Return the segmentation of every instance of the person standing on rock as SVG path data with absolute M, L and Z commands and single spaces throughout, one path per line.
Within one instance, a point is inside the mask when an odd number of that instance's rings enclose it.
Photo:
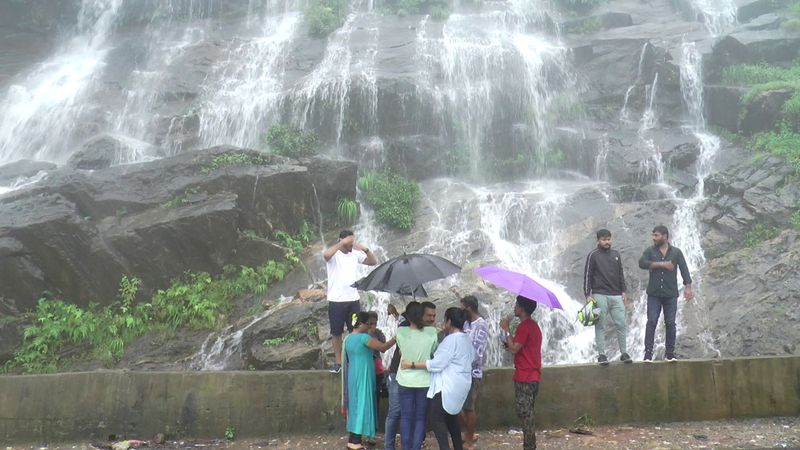
M 653 246 L 646 249 L 643 253 L 639 261 L 640 268 L 649 271 L 649 279 L 647 289 L 647 319 L 644 347 L 645 346 L 644 362 L 652 362 L 655 331 L 662 309 L 663 309 L 666 329 L 665 360 L 670 361 L 676 361 L 675 353 L 677 300 L 679 296 L 676 267 L 680 270 L 684 286 L 684 298 L 688 301 L 693 299 L 692 280 L 682 250 L 669 244 L 669 231 L 664 225 L 655 226 L 652 232 Z
M 329 371 L 333 373 L 339 373 L 341 369 L 342 357 L 342 337 L 345 326 L 351 332 L 353 328 L 352 315 L 360 311 L 360 297 L 358 291 L 351 286 L 358 278 L 358 268 L 359 264 L 372 266 L 378 263 L 372 251 L 355 241 L 354 234 L 351 230 L 341 230 L 338 242 L 323 252 L 328 276 L 327 291 L 327 297 L 329 304 L 329 313 L 330 331 L 335 360 Z
M 609 361 L 605 353 L 607 318 L 611 318 L 616 333 L 620 354 L 620 360 L 625 363 L 631 363 L 632 359 L 627 352 L 626 342 L 627 330 L 625 304 L 627 300 L 626 289 L 621 257 L 618 251 L 611 249 L 611 232 L 606 229 L 601 229 L 596 232 L 597 247 L 588 254 L 585 264 L 583 290 L 586 299 L 593 298 L 596 302 L 600 310 L 599 318 L 595 325 L 595 338 L 599 364 L 604 366 L 608 365 Z
M 510 319 L 502 319 L 499 325 L 505 336 L 504 343 L 506 350 L 514 354 L 514 365 L 515 369 L 513 378 L 515 386 L 516 412 L 523 424 L 523 450 L 532 450 L 536 448 L 534 413 L 535 399 L 538 393 L 541 374 L 541 356 L 542 334 L 537 322 L 533 320 L 531 316 L 537 307 L 537 302 L 522 296 L 517 296 L 513 314 L 521 320 L 514 335 L 510 334 Z

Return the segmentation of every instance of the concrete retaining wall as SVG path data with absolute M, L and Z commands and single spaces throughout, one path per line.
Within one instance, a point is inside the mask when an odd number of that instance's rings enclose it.
M 234 426 L 239 437 L 270 436 L 281 434 L 344 431 L 344 423 L 339 413 L 339 378 L 326 372 L 316 371 L 256 372 L 106 372 L 0 377 L 0 442 L 82 440 L 106 437 L 110 434 L 148 437 L 158 432 L 197 437 L 221 437 L 228 426 Z M 600 366 L 590 365 L 545 367 L 539 396 L 536 401 L 537 427 L 569 426 L 578 416 L 588 415 L 597 423 L 636 423 L 800 414 L 800 357 L 771 357 L 715 360 L 694 360 L 666 363 Z M 503 427 L 516 425 L 511 369 L 487 370 L 479 402 L 481 427 Z

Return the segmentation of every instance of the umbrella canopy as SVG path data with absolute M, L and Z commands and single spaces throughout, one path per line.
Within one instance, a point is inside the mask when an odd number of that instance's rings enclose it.
M 493 266 L 484 266 L 479 268 L 475 269 L 476 273 L 486 280 L 496 285 L 522 296 L 536 301 L 552 308 L 563 309 L 555 294 L 534 280 L 524 274 Z
M 365 277 L 351 285 L 359 290 L 372 290 L 421 297 L 428 296 L 421 284 L 431 281 L 445 278 L 453 274 L 460 272 L 461 268 L 447 259 L 435 255 L 425 254 L 405 254 L 389 260 L 380 265 Z

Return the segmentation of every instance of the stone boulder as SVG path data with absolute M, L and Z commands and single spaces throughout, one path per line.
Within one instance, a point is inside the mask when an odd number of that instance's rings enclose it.
M 796 182 L 792 182 L 793 170 L 780 157 L 765 157 L 756 161 L 747 160 L 712 175 L 705 181 L 705 194 L 707 199 L 699 211 L 699 217 L 707 229 L 703 236 L 703 247 L 708 257 L 716 257 L 741 247 L 741 242 L 756 223 L 768 228 L 785 225 L 800 203 L 800 187 Z
M 56 165 L 45 161 L 19 160 L 0 167 L 0 186 L 8 186 L 12 185 L 20 179 L 30 178 L 36 175 L 42 171 L 50 171 L 56 168 Z
M 702 275 L 703 282 L 697 295 L 697 303 L 689 308 L 700 310 L 697 314 L 684 314 L 687 319 L 687 332 L 682 335 L 683 345 L 694 349 L 691 353 L 701 356 L 737 357 L 775 355 L 796 355 L 800 350 L 800 328 L 796 325 L 800 319 L 800 311 L 797 307 L 797 300 L 800 296 L 800 271 L 796 263 L 800 260 L 800 234 L 796 231 L 786 230 L 776 237 L 751 248 L 741 248 L 709 261 Z
M 82 306 L 92 302 L 104 304 L 114 301 L 121 275 L 137 276 L 143 280 L 143 295 L 168 285 L 171 279 L 187 271 L 205 271 L 217 275 L 225 265 L 258 265 L 269 259 L 283 258 L 284 250 L 274 234 L 279 230 L 296 233 L 305 220 L 319 228 L 319 211 L 335 211 L 337 197 L 354 197 L 356 168 L 353 163 L 312 160 L 300 162 L 233 147 L 216 147 L 151 162 L 110 167 L 89 172 L 66 167 L 53 172 L 46 180 L 26 189 L 10 193 L 0 199 L 0 262 L 4 268 L 0 273 L 0 295 L 12 301 L 20 311 L 30 311 L 41 293 L 47 290 Z M 260 161 L 242 165 L 242 161 Z
M 326 342 L 329 331 L 327 315 L 327 302 L 323 300 L 314 302 L 294 301 L 274 306 L 266 316 L 246 329 L 242 337 L 242 355 L 246 367 L 261 370 L 324 369 L 326 351 L 322 348 Z
M 699 151 L 697 140 L 694 136 L 686 135 L 671 130 L 652 131 L 644 135 L 631 132 L 613 132 L 608 135 L 608 151 L 604 165 L 610 181 L 621 184 L 635 184 L 642 185 L 654 182 L 657 178 L 659 161 L 664 167 L 676 172 L 691 172 Z
M 108 135 L 101 135 L 93 138 L 84 143 L 80 150 L 72 154 L 66 164 L 72 168 L 90 170 L 106 169 L 112 166 L 135 160 L 138 152 L 130 143 L 120 138 Z
M 706 120 L 709 125 L 718 126 L 726 129 L 732 132 L 738 132 L 739 128 L 741 106 L 741 98 L 750 89 L 743 87 L 736 87 L 716 85 L 707 85 L 704 89 L 704 102 L 706 109 Z
M 784 103 L 794 94 L 794 89 L 787 88 L 765 91 L 755 96 L 748 104 L 744 105 L 744 110 L 739 126 L 740 131 L 744 134 L 749 136 L 760 132 L 773 130 L 777 129 L 782 120 L 782 112 Z

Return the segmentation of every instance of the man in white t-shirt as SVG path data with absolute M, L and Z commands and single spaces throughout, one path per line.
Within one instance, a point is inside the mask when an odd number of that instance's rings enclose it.
M 338 242 L 324 251 L 323 255 L 325 260 L 328 278 L 327 297 L 329 304 L 329 317 L 331 338 L 335 356 L 335 362 L 329 371 L 333 373 L 339 373 L 342 361 L 342 335 L 345 327 L 351 332 L 353 328 L 351 318 L 353 313 L 360 311 L 360 299 L 358 291 L 350 285 L 358 280 L 358 264 L 375 265 L 377 261 L 373 253 L 369 249 L 354 241 L 354 233 L 350 230 L 341 230 Z

